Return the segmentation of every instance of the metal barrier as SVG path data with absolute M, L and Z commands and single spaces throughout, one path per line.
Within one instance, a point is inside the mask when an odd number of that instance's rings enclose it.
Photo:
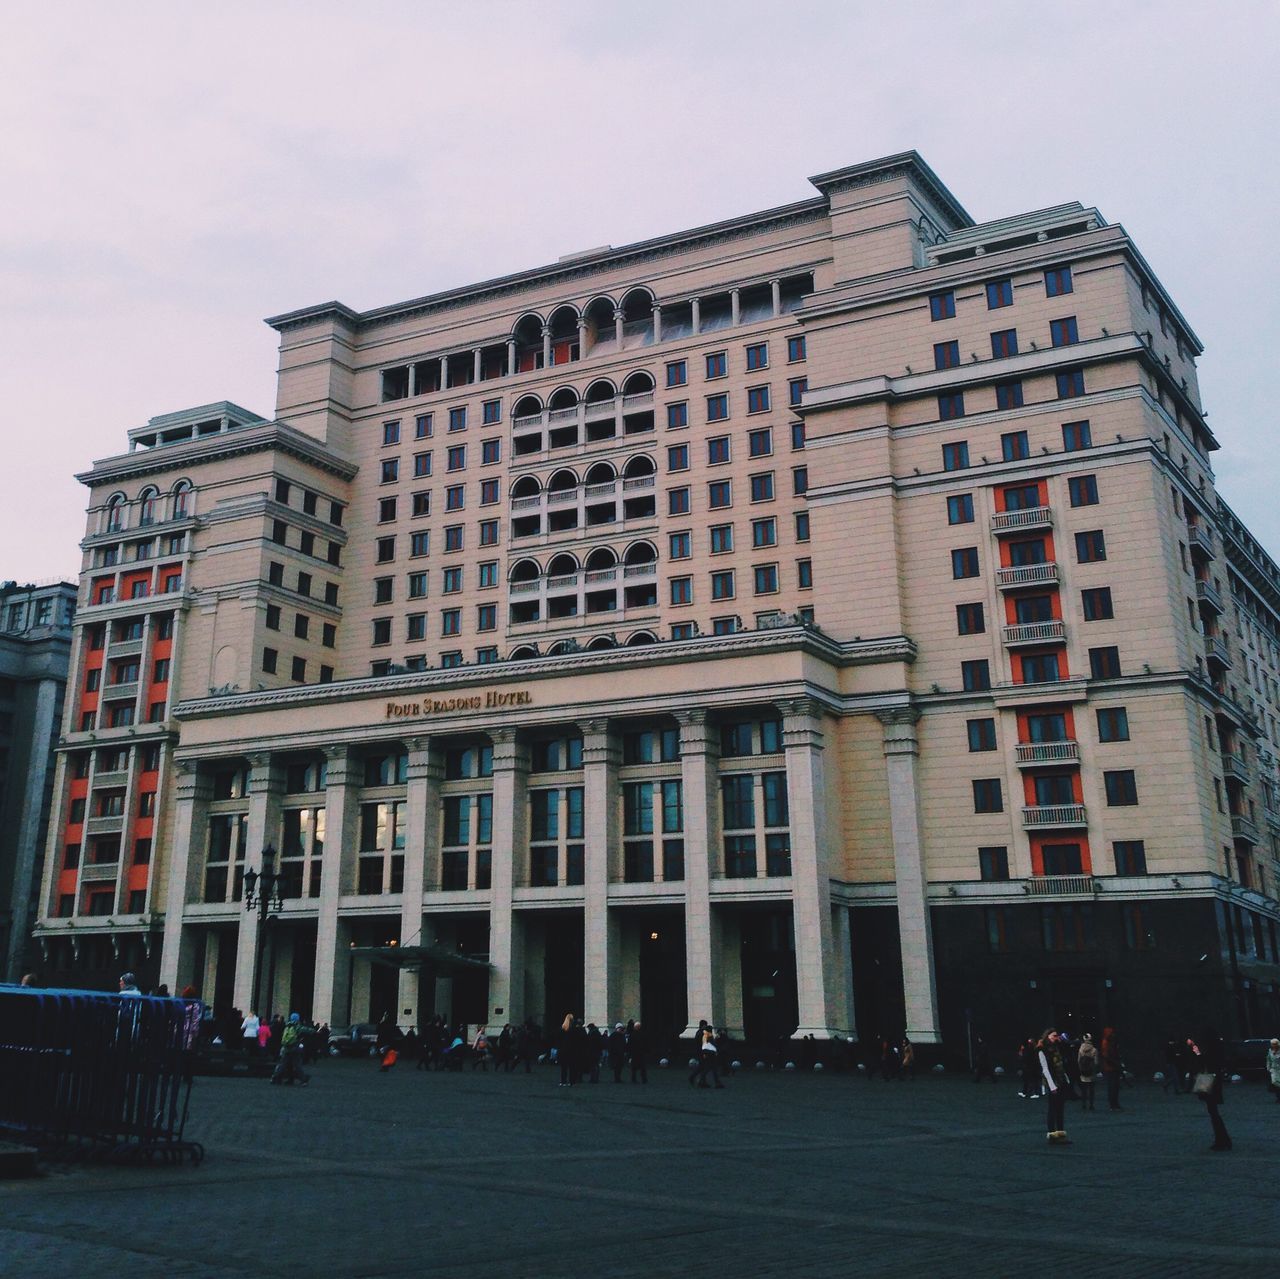
M 52 1145 L 78 1153 L 177 1162 L 188 1156 L 197 1164 L 204 1156 L 203 1146 L 183 1139 L 202 1006 L 199 1001 L 0 986 L 0 1128 L 46 1148 Z

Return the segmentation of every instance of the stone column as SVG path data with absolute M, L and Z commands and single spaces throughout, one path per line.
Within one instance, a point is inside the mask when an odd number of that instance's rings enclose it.
M 404 880 L 399 939 L 401 947 L 422 944 L 424 892 L 435 856 L 431 856 L 438 844 L 439 787 L 443 771 L 437 752 L 432 752 L 430 738 L 412 738 L 405 742 L 408 753 L 405 817 Z M 401 969 L 399 975 L 398 1006 L 397 1019 L 403 1021 L 408 1017 L 415 1025 L 419 1019 L 420 975 L 418 970 Z M 405 1013 L 406 1008 L 414 1010 L 410 1016 Z
M 544 324 L 541 330 L 543 346 L 543 368 L 550 368 L 552 363 L 551 330 L 549 325 Z
M 684 814 L 686 963 L 688 1035 L 694 1034 L 701 1019 L 720 1024 L 724 1019 L 724 947 L 720 914 L 711 907 L 710 889 L 712 878 L 720 863 L 718 775 L 718 737 L 705 709 L 694 708 L 678 712 Z
M 516 343 L 514 337 L 507 340 L 507 375 L 510 376 L 515 374 L 517 370 L 517 360 Z
M 694 297 L 691 301 L 691 310 L 692 332 L 695 336 L 700 330 L 700 298 Z
M 622 350 L 624 339 L 624 311 L 620 308 L 615 308 L 614 314 L 615 326 L 615 337 L 618 350 Z
M 917 1043 L 939 1043 L 936 988 L 918 782 L 918 712 L 913 706 L 877 713 L 882 724 L 894 857 L 907 1036 Z
M 268 753 L 254 753 L 249 756 L 250 768 L 248 780 L 249 805 L 244 862 L 244 870 L 262 870 L 262 854 L 268 845 L 278 848 L 281 825 L 281 804 L 284 780 L 283 767 Z M 262 923 L 258 909 L 241 909 L 233 999 L 234 1005 L 248 1012 L 252 1005 L 255 962 L 258 956 L 259 939 Z M 265 974 L 259 974 L 259 999 L 269 998 L 270 993 L 265 986 Z
M 473 382 L 478 384 L 481 380 L 482 368 L 482 348 L 475 348 L 473 351 Z
M 840 995 L 842 1006 L 848 1010 L 848 1033 L 851 1038 L 857 1039 L 851 951 L 851 909 L 843 904 L 837 903 L 832 906 L 833 944 L 843 985 Z
M 608 907 L 609 880 L 618 860 L 619 831 L 618 826 L 617 777 L 620 754 L 618 743 L 606 720 L 591 720 L 582 722 L 583 737 L 585 834 L 584 915 L 584 1018 L 600 1026 L 608 1025 L 618 1005 L 619 928 Z
M 775 318 L 781 314 L 781 289 L 780 280 L 776 278 L 770 281 L 772 300 L 772 313 Z
M 351 961 L 346 936 L 338 918 L 339 897 L 352 883 L 358 828 L 358 791 L 361 778 L 360 763 L 347 746 L 327 746 L 326 827 L 321 876 L 321 892 L 318 900 L 316 966 L 314 979 L 313 1016 L 318 1021 L 327 1021 L 331 1026 L 347 1024 L 347 996 Z
M 449 357 L 446 355 L 440 357 L 440 385 L 439 389 L 442 391 L 447 389 L 448 381 L 448 365 Z
M 587 353 L 587 326 L 585 318 L 581 317 L 577 321 L 579 350 L 579 358 L 582 359 L 586 357 Z
M 662 309 L 660 304 L 655 303 L 652 308 L 653 324 L 653 340 L 655 344 L 662 342 Z
M 417 379 L 417 365 L 411 362 L 408 366 L 408 397 L 413 398 L 417 393 L 416 381 Z
M 513 896 L 518 865 L 527 855 L 527 830 L 529 750 L 512 727 L 492 730 L 493 756 L 492 828 L 489 962 L 490 966 L 488 1018 L 497 1024 L 524 1020 L 524 923 L 513 909 Z
M 731 322 L 736 327 L 740 322 L 740 289 L 733 288 L 730 293 L 731 305 Z
M 792 899 L 799 1020 L 796 1037 L 812 1035 L 820 1039 L 847 1034 L 851 1011 L 842 1001 L 849 984 L 845 974 L 850 959 L 838 953 L 834 944 L 830 882 L 830 856 L 821 705 L 812 699 L 800 698 L 779 705 L 784 717 L 783 739 L 786 757 L 792 876 Z
M 184 926 L 185 904 L 200 900 L 208 833 L 208 806 L 212 796 L 212 781 L 193 761 L 178 761 L 174 792 L 175 810 L 172 842 L 169 848 L 167 892 L 159 980 L 176 994 L 186 983 L 179 978 L 185 975 L 190 959 L 190 938 Z M 208 1002 L 212 1001 L 213 989 L 200 986 L 200 994 Z

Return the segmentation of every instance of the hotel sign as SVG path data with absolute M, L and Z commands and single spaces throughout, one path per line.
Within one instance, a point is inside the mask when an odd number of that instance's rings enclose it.
M 489 690 L 482 693 L 428 698 L 410 701 L 394 701 L 386 703 L 385 717 L 390 720 L 436 716 L 528 706 L 532 704 L 532 693 L 527 691 L 502 692 L 495 690 Z

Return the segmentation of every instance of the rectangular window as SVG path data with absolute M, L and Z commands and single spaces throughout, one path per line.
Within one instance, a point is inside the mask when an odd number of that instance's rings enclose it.
M 462 568 L 456 566 L 443 569 L 443 593 L 447 594 L 461 592 L 463 585 Z
M 980 634 L 985 632 L 985 625 L 983 605 L 979 602 L 960 604 L 956 606 L 957 628 L 960 635 Z
M 421 452 L 414 455 L 414 468 L 413 473 L 416 478 L 429 477 L 432 473 L 432 452 Z
M 1018 354 L 1018 343 L 1016 330 L 1010 329 L 1001 331 L 992 332 L 990 336 L 992 357 L 997 359 L 1011 357 Z
M 1080 451 L 1091 447 L 1091 433 L 1089 420 L 1083 420 L 1062 424 L 1063 446 L 1065 451 Z
M 774 476 L 772 472 L 754 474 L 750 478 L 751 502 L 771 501 L 774 497 Z
M 1118 742 L 1130 740 L 1126 707 L 1108 707 L 1095 710 L 1099 742 Z
M 995 383 L 997 410 L 1012 410 L 1022 407 L 1024 403 L 1023 386 L 1019 379 Z
M 943 470 L 948 471 L 969 468 L 969 455 L 967 441 L 956 441 L 942 445 L 943 463 Z
M 398 478 L 398 459 L 392 458 L 388 459 L 383 459 L 380 466 L 380 481 L 384 484 L 397 482 Z
M 416 572 L 408 574 L 408 598 L 426 598 L 428 591 L 427 584 L 428 578 L 426 572 Z
M 668 471 L 673 472 L 683 471 L 689 469 L 689 451 L 687 443 L 675 446 L 669 446 L 667 452 Z
M 729 480 L 709 483 L 708 489 L 709 505 L 711 509 L 719 509 L 731 506 L 731 484 Z
M 380 563 L 391 562 L 395 557 L 395 537 L 385 537 L 377 539 L 376 546 L 376 560 Z
M 451 432 L 458 431 L 465 429 L 467 421 L 467 406 L 458 406 L 450 409 L 449 414 L 448 430 Z
M 723 351 L 706 355 L 706 379 L 712 379 L 726 376 L 727 372 L 726 355 Z
M 691 558 L 691 534 L 687 531 L 669 534 L 669 560 L 676 560 Z
M 727 464 L 730 460 L 730 441 L 728 436 L 709 438 L 707 442 L 708 464 L 713 465 Z
M 990 689 L 991 685 L 988 659 L 977 659 L 962 662 L 961 666 L 962 676 L 962 685 L 965 691 L 982 691 Z
M 684 359 L 666 363 L 666 384 L 667 388 L 682 386 L 687 383 L 687 363 Z
M 792 467 L 793 489 L 793 495 L 799 496 L 807 493 L 808 485 L 808 470 L 807 466 Z
M 951 420 L 962 418 L 965 413 L 963 392 L 950 392 L 937 395 L 937 400 L 939 420 Z
M 1064 266 L 1044 271 L 1044 278 L 1046 295 L 1052 297 L 1073 293 L 1071 270 L 1069 266 Z
M 1107 558 L 1103 530 L 1090 530 L 1075 533 L 1075 545 L 1078 563 L 1104 562 Z
M 1148 905 L 1141 902 L 1123 903 L 1122 914 L 1127 948 L 1133 950 L 1148 950 L 1156 947 L 1150 919 Z
M 464 545 L 463 526 L 459 525 L 453 525 L 445 527 L 445 552 L 452 552 L 461 551 Z
M 974 522 L 974 513 L 973 498 L 971 492 L 947 497 L 948 524 L 953 525 L 970 523 Z
M 688 426 L 688 402 L 681 402 L 667 405 L 667 424 L 669 430 Z
M 752 544 L 753 548 L 771 547 L 777 544 L 776 521 L 773 517 L 762 519 L 752 521 Z
M 430 533 L 427 529 L 411 534 L 411 549 L 410 553 L 412 557 L 419 557 L 429 555 Z
M 941 370 L 959 367 L 960 361 L 959 343 L 955 340 L 945 342 L 935 343 L 933 348 L 935 364 L 935 370 Z
M 770 388 L 766 386 L 748 388 L 747 399 L 747 410 L 750 415 L 769 411 L 771 406 L 770 395 Z
M 952 549 L 951 555 L 953 578 L 958 579 L 971 578 L 979 576 L 979 565 L 978 552 L 976 547 Z
M 477 606 L 477 629 L 482 632 L 495 630 L 497 622 L 497 609 L 495 604 L 484 604 Z
M 1041 849 L 1043 872 L 1045 876 L 1070 876 L 1083 874 L 1083 861 L 1080 844 L 1044 844 Z M 1064 792 L 1064 803 L 1071 803 L 1070 799 L 1065 797 L 1070 792 Z
M 726 570 L 711 574 L 712 599 L 717 601 L 735 598 L 734 575 L 733 570 Z
M 711 554 L 718 554 L 732 552 L 734 543 L 733 534 L 733 524 L 712 526 L 709 532 Z
M 494 464 L 501 461 L 501 438 L 495 437 L 482 441 L 482 464 Z
M 1002 434 L 1001 438 L 1002 456 L 1004 461 L 1026 460 L 1030 455 L 1028 431 L 1018 431 Z
M 713 422 L 728 419 L 728 394 L 717 394 L 706 398 L 706 421 Z
M 1092 475 L 1074 476 L 1069 479 L 1069 498 L 1071 507 L 1080 507 L 1097 504 L 1099 500 L 1096 476 Z
M 801 405 L 808 388 L 808 378 L 799 378 L 788 381 L 788 404 L 793 407 Z
M 1090 648 L 1089 655 L 1091 677 L 1095 679 L 1104 679 L 1119 678 L 1121 674 L 1120 661 L 1117 647 L 1107 646 L 1108 647 Z
M 979 814 L 1003 812 L 1002 782 L 998 777 L 988 779 L 973 779 L 972 785 L 974 804 L 974 812 Z
M 1007 935 L 1007 913 L 1004 907 L 985 907 L 985 914 L 988 948 L 993 953 L 1001 953 L 1007 951 L 1008 947 Z
M 795 517 L 795 541 L 800 542 L 808 542 L 810 538 L 810 520 L 808 512 L 796 512 Z
M 955 317 L 955 296 L 952 290 L 932 294 L 929 299 L 931 320 L 936 321 Z
M 804 335 L 788 337 L 788 363 L 801 362 L 806 360 L 806 339 Z
M 670 600 L 672 605 L 686 605 L 692 603 L 692 579 L 688 577 L 678 577 L 670 579 Z
M 1078 343 L 1078 331 L 1076 317 L 1072 316 L 1051 320 L 1051 346 L 1058 347 Z
M 1136 776 L 1133 770 L 1104 770 L 1104 785 L 1108 806 L 1137 806 Z
M 801 450 L 805 448 L 805 424 L 801 421 L 791 423 L 791 446 L 793 450 Z
M 766 343 L 748 345 L 745 350 L 746 360 L 746 367 L 748 372 L 768 368 L 768 348 Z
M 753 457 L 772 456 L 773 449 L 771 428 L 766 427 L 753 430 L 748 434 L 749 456 Z
M 478 575 L 477 585 L 481 588 L 490 588 L 498 586 L 498 563 L 494 561 L 481 562 L 477 567 Z
M 1136 876 L 1147 874 L 1147 867 L 1144 842 L 1140 840 L 1130 840 L 1126 841 L 1115 841 L 1113 845 L 1116 871 L 1118 875 Z
M 1009 306 L 1013 301 L 1013 287 L 1011 278 L 1006 278 L 989 282 L 985 285 L 988 309 L 997 309 Z
M 1034 684 L 1058 682 L 1061 678 L 1059 658 L 1057 653 L 1027 653 L 1021 657 L 1021 684 Z
M 277 671 L 278 653 L 274 648 L 266 647 L 262 651 L 262 660 L 261 664 L 264 672 L 273 674 Z
M 776 565 L 760 565 L 753 568 L 754 590 L 755 595 L 763 595 L 776 593 L 778 589 L 778 574 Z
M 461 609 L 445 609 L 441 615 L 442 626 L 441 635 L 446 636 L 453 636 L 461 633 Z
M 808 559 L 798 559 L 796 563 L 797 571 L 797 584 L 800 589 L 811 589 L 813 585 L 812 560 Z
M 379 503 L 379 510 L 378 519 L 380 523 L 393 522 L 397 519 L 397 499 L 393 497 L 381 499 Z
M 673 515 L 688 514 L 690 510 L 690 490 L 686 487 L 668 490 L 668 514 Z
M 1085 387 L 1083 370 L 1077 369 L 1063 371 L 1056 374 L 1056 380 L 1057 398 L 1062 399 L 1069 399 L 1081 397 L 1085 394 Z
M 447 451 L 447 470 L 451 472 L 464 469 L 466 462 L 466 445 L 458 445 L 450 447 Z
M 447 486 L 445 490 L 446 500 L 445 511 L 455 511 L 463 509 L 465 505 L 465 498 L 464 485 Z
M 992 882 L 1007 881 L 1009 877 L 1008 850 L 1006 846 L 987 846 L 979 848 L 979 860 L 980 878 L 984 881 Z
M 422 439 L 431 437 L 432 433 L 432 421 L 433 415 L 428 413 L 419 415 L 415 417 L 415 439 Z
M 967 720 L 967 730 L 968 748 L 971 753 L 993 751 L 997 749 L 996 729 L 994 718 L 981 718 Z
M 495 479 L 488 479 L 481 482 L 480 491 L 480 505 L 492 505 L 497 503 L 500 498 L 499 480 Z
M 482 425 L 494 424 L 501 421 L 501 399 L 495 399 L 482 402 Z
M 1114 617 L 1111 591 L 1109 587 L 1099 587 L 1081 591 L 1083 616 L 1086 621 L 1109 620 Z
M 484 547 L 495 546 L 498 542 L 498 530 L 499 526 L 497 520 L 485 520 L 480 523 L 478 529 L 480 546 Z

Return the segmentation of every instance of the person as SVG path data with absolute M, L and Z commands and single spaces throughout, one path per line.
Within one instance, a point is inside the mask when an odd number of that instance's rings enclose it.
M 1266 1056 L 1266 1067 L 1269 1089 L 1273 1094 L 1276 1102 L 1280 1105 L 1280 1038 L 1272 1038 Z
M 575 1021 L 573 1013 L 567 1013 L 562 1023 L 557 1044 L 555 1045 L 556 1059 L 560 1069 L 559 1087 L 569 1087 L 574 1083 L 573 1058 L 574 1047 L 573 1032 Z
M 631 1023 L 627 1036 L 627 1043 L 630 1066 L 630 1079 L 633 1084 L 640 1082 L 647 1085 L 647 1046 L 645 1032 L 640 1021 Z
M 618 1022 L 608 1037 L 607 1044 L 608 1061 L 616 1084 L 622 1083 L 622 1076 L 625 1063 L 626 1051 L 626 1037 L 623 1023 Z
M 1042 1093 L 1040 1072 L 1036 1042 L 1033 1037 L 1029 1037 L 1019 1050 L 1020 1068 L 1023 1087 L 1018 1096 L 1027 1099 L 1038 1099 Z
M 397 1064 L 399 1056 L 398 1050 L 394 1043 L 388 1043 L 381 1051 L 381 1061 L 378 1073 L 387 1073 Z
M 1216 1152 L 1224 1152 L 1232 1150 L 1232 1141 L 1219 1112 L 1219 1106 L 1224 1102 L 1225 1051 L 1222 1039 L 1213 1029 L 1206 1029 L 1199 1039 L 1199 1072 L 1196 1077 L 1194 1091 L 1204 1104 L 1210 1121 L 1214 1140 L 1209 1149 Z
M 171 998 L 168 985 L 161 982 L 155 989 L 153 993 L 154 997 L 161 998 Z
M 595 1023 L 589 1023 L 587 1027 L 585 1044 L 583 1048 L 584 1058 L 584 1070 L 589 1072 L 591 1084 L 598 1084 L 600 1080 L 601 1059 L 604 1040 L 602 1035 Z
M 904 1077 L 914 1083 L 916 1074 L 914 1046 L 908 1037 L 904 1036 L 901 1047 L 901 1069 L 898 1077 L 900 1081 Z
M 241 1022 L 241 1033 L 245 1049 L 251 1056 L 257 1056 L 260 1050 L 259 1033 L 261 1023 L 256 1011 L 250 1011 Z
M 701 1048 L 706 1034 L 709 1028 L 709 1023 L 703 1018 L 698 1025 L 698 1029 L 693 1038 L 691 1049 L 689 1084 L 694 1085 L 702 1072 L 702 1055 Z
M 1179 1045 L 1175 1039 L 1169 1039 L 1163 1046 L 1163 1057 L 1165 1065 L 1164 1076 L 1161 1086 L 1163 1092 L 1173 1091 L 1176 1096 L 1181 1090 L 1180 1084 Z
M 1179 1052 L 1180 1077 L 1181 1081 L 1180 1091 L 1186 1092 L 1190 1091 L 1195 1074 L 1200 1071 L 1199 1060 L 1201 1055 L 1199 1047 L 1189 1035 L 1184 1041 Z
M 1095 1078 L 1099 1067 L 1099 1054 L 1091 1034 L 1086 1032 L 1083 1036 L 1077 1055 L 1077 1060 L 1082 1106 L 1082 1110 L 1094 1111 Z
M 21 987 L 35 987 L 37 984 L 37 978 L 35 973 L 28 972 L 22 976 L 20 983 Z
M 695 1073 L 697 1087 L 708 1088 L 707 1075 L 712 1077 L 715 1089 L 723 1089 L 724 1086 L 720 1079 L 717 1067 L 718 1054 L 712 1029 L 708 1027 L 703 1033 L 698 1070 Z M 690 1084 L 695 1086 L 695 1077 L 690 1077 Z
M 1071 1144 L 1064 1127 L 1065 1105 L 1069 1082 L 1056 1030 L 1051 1028 L 1045 1031 L 1039 1042 L 1037 1053 L 1037 1059 L 1047 1093 L 1047 1139 L 1050 1144 L 1064 1145 Z
M 281 1033 L 279 1061 L 270 1079 L 271 1084 L 292 1084 L 296 1081 L 305 1086 L 309 1084 L 309 1077 L 303 1070 L 301 1065 L 302 1049 L 302 1029 L 300 1013 L 292 1012 Z
M 499 1071 L 509 1073 L 512 1065 L 512 1031 L 509 1023 L 505 1023 L 497 1039 L 496 1050 L 494 1057 L 495 1073 Z
M 1106 1085 L 1109 1111 L 1122 1111 L 1119 1098 L 1122 1070 L 1122 1064 L 1118 1041 L 1114 1027 L 1104 1027 L 1100 1049 L 1100 1065 Z
M 274 1043 L 278 1047 L 282 1038 L 284 1028 L 283 1024 L 277 1027 L 274 1017 L 270 1023 L 260 1022 L 257 1035 L 260 1053 L 265 1056 L 270 1056 L 270 1045 Z
M 984 1039 L 978 1035 L 974 1048 L 974 1079 L 975 1085 L 981 1083 L 982 1079 L 989 1076 L 994 1084 L 998 1082 L 988 1047 Z
M 472 1044 L 472 1068 L 473 1072 L 478 1068 L 487 1073 L 487 1064 L 490 1054 L 489 1040 L 487 1035 L 485 1026 L 480 1026 L 477 1031 Z
M 119 993 L 123 996 L 140 997 L 142 993 L 138 986 L 135 974 L 131 972 L 126 972 L 119 977 Z

